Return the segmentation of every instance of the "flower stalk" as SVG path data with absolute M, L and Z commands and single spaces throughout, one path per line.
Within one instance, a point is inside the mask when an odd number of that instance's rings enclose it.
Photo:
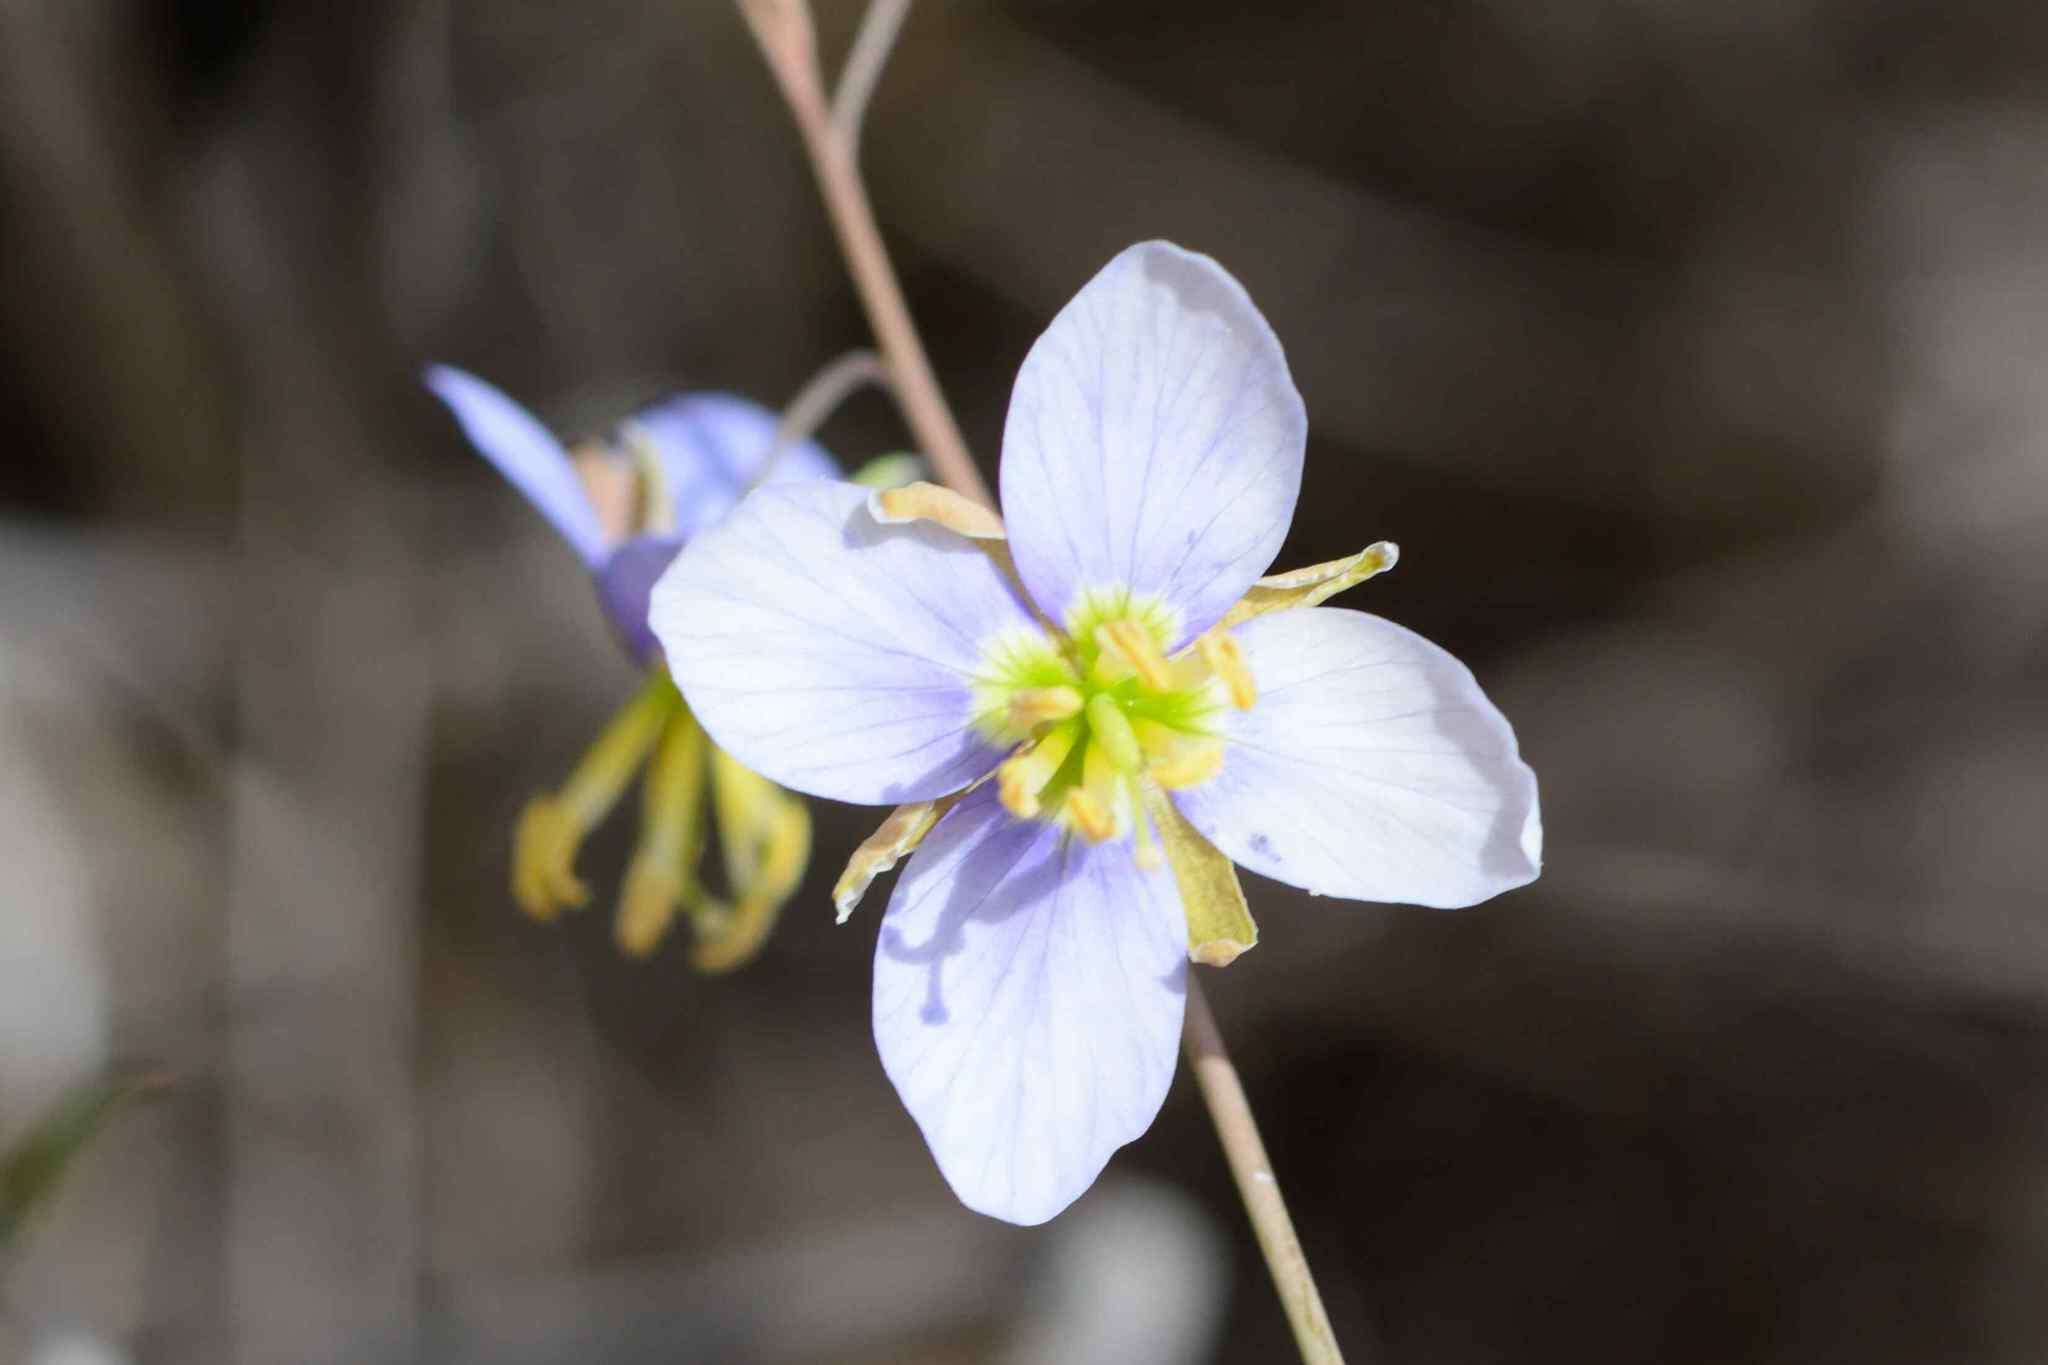
M 931 368 L 883 242 L 859 170 L 855 142 L 859 119 L 849 103 L 835 120 L 819 66 L 810 9 L 805 0 L 742 0 L 741 9 L 794 115 L 848 267 L 893 378 L 893 392 L 920 449 L 944 484 L 987 505 L 993 503 Z M 857 69 L 864 87 L 871 87 L 885 54 L 871 51 Z
M 1341 1365 L 1343 1358 L 1261 1138 L 1249 1102 L 1195 973 L 1189 972 L 1183 1045 L 1215 1126 L 1262 1253 L 1270 1269 L 1304 1365 Z
M 857 144 L 860 114 L 907 5 L 901 0 L 874 0 L 835 108 L 823 85 L 808 0 L 740 0 L 740 7 L 794 115 L 850 271 L 892 376 L 892 393 L 939 480 L 955 492 L 988 508 L 994 504 L 938 385 L 896 279 L 859 172 Z M 1245 1094 L 1194 972 L 1187 977 L 1183 1044 L 1306 1365 L 1341 1365 L 1342 1357 Z

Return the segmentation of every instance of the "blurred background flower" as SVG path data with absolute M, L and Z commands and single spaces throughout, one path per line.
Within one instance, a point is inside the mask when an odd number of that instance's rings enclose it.
M 1404 549 L 1371 604 L 1470 661 L 1546 783 L 1546 876 L 1502 905 L 1461 913 L 1327 908 L 1254 883 L 1263 943 L 1213 986 L 1344 1341 L 1385 1360 L 2034 1361 L 2048 1269 L 2048 843 L 2048 561 L 2048 381 L 2048 16 L 2033 5 L 1625 3 L 1245 6 L 1056 3 L 915 7 L 866 123 L 865 166 L 913 306 L 986 472 L 1018 362 L 1047 315 L 1123 244 L 1160 235 L 1227 258 L 1286 342 L 1312 424 L 1302 509 L 1282 565 L 1355 551 L 1360 524 Z M 695 1359 L 937 1361 L 1087 1357 L 1051 1332 L 1150 1304 L 1169 1265 L 1223 1308 L 1142 1337 L 1169 1360 L 1282 1359 L 1287 1338 L 1198 1103 L 1177 1087 L 1150 1136 L 1050 1230 L 1021 1234 L 959 1212 L 889 1092 L 864 1025 L 873 919 L 829 924 L 829 878 L 870 818 L 819 806 L 817 865 L 755 967 L 726 981 L 621 960 L 598 916 L 543 931 L 505 910 L 503 832 L 637 679 L 545 526 L 494 482 L 416 379 L 428 359 L 458 355 L 568 432 L 595 431 L 656 392 L 784 394 L 865 335 L 793 132 L 737 17 L 719 5 L 29 3 L 0 16 L 0 396 L 13 441 L 0 480 L 0 1136 L 110 1061 L 162 1063 L 179 1088 L 109 1127 L 3 1268 L 0 1356 L 80 1340 L 146 1361 Z M 819 437 L 842 453 L 904 444 L 884 397 L 855 397 Z M 1145 1181 L 1162 1214 L 1109 1216 L 1110 1244 L 1068 1231 Z M 820 5 L 827 51 L 842 51 L 859 7 Z M 623 866 L 624 828 L 593 836 L 591 866 Z
M 586 441 L 574 455 L 525 409 L 486 382 L 448 366 L 427 371 L 426 384 L 449 408 L 472 443 L 558 532 L 591 576 L 609 626 L 645 679 L 602 730 L 559 789 L 530 799 L 517 817 L 509 858 L 512 894 L 529 916 L 544 923 L 589 903 L 590 889 L 574 869 L 583 841 L 607 817 L 636 777 L 642 778 L 640 831 L 619 892 L 613 935 L 623 952 L 645 958 L 659 946 L 679 913 L 693 929 L 692 964 L 702 971 L 730 971 L 758 954 L 784 903 L 801 880 L 810 851 L 811 823 L 803 801 L 741 767 L 709 740 L 672 682 L 646 618 L 653 585 L 691 537 L 720 522 L 751 488 L 766 483 L 837 478 L 839 467 L 814 441 L 779 438 L 776 414 L 733 394 L 679 394 L 640 411 L 620 424 L 617 441 Z M 699 868 L 715 825 L 726 894 L 713 890 Z

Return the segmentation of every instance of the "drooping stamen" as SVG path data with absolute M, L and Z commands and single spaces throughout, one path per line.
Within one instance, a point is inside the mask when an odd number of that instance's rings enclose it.
M 1249 710 L 1256 703 L 1257 691 L 1254 679 L 1244 660 L 1242 650 L 1236 639 L 1224 631 L 1211 629 L 1199 638 L 1198 649 L 1201 658 L 1214 674 L 1224 681 L 1233 705 L 1240 710 Z
M 714 747 L 711 756 L 722 853 L 735 900 L 718 912 L 693 916 L 698 939 L 690 957 L 699 972 L 725 972 L 746 963 L 761 949 L 782 908 L 801 880 L 811 851 L 811 829 L 807 805 Z
M 665 670 L 655 670 L 635 696 L 607 724 L 558 793 L 534 797 L 522 811 L 514 836 L 512 889 L 515 899 L 532 918 L 551 921 L 564 907 L 579 907 L 588 901 L 589 890 L 574 874 L 573 863 L 582 840 L 611 810 L 654 745 L 670 715 L 680 707 L 680 697 Z
M 702 795 L 706 772 L 707 742 L 700 726 L 686 708 L 678 705 L 668 719 L 642 785 L 642 832 L 626 874 L 614 930 L 616 944 L 629 956 L 643 958 L 652 953 L 665 936 L 677 912 L 702 892 L 696 884 L 695 869 L 703 848 Z

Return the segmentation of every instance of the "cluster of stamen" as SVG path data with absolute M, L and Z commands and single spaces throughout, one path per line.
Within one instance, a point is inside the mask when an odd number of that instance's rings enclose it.
M 1218 719 L 1226 705 L 1247 709 L 1257 700 L 1254 682 L 1235 639 L 1215 629 L 1172 657 L 1165 652 L 1172 635 L 1170 614 L 1120 595 L 1097 603 L 1085 603 L 1069 616 L 1068 631 L 1039 633 L 999 641 L 977 685 L 977 721 L 992 740 L 1015 747 L 996 772 L 999 798 L 1019 818 L 1051 820 L 1093 842 L 1131 836 L 1142 866 L 1158 866 L 1162 856 L 1144 807 L 1145 783 L 1171 790 L 1196 786 L 1218 775 L 1225 757 Z

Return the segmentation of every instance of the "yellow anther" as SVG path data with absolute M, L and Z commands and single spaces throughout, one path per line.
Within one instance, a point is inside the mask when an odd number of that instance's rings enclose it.
M 1050 687 L 1020 689 L 1010 695 L 1007 720 L 1017 731 L 1027 733 L 1038 725 L 1063 720 L 1079 714 L 1083 708 L 1083 698 L 1077 688 L 1062 685 Z
M 1080 735 L 1080 728 L 1072 723 L 1057 726 L 1038 741 L 1019 750 L 999 766 L 997 776 L 999 797 L 1006 809 L 1020 818 L 1034 818 L 1041 810 L 1039 794 L 1066 761 Z
M 1116 824 L 1110 810 L 1091 793 L 1080 786 L 1068 790 L 1065 802 L 1065 813 L 1075 829 L 1092 842 L 1101 843 L 1116 835 Z
M 559 799 L 538 795 L 522 809 L 515 831 L 512 865 L 512 889 L 515 900 L 528 915 L 541 922 L 552 921 L 563 908 L 582 907 L 589 899 L 589 889 L 574 873 L 573 862 L 585 830 L 579 827 L 571 811 Z
M 1005 761 L 998 769 L 998 796 L 1006 810 L 1021 819 L 1035 818 L 1041 810 L 1038 794 L 1045 784 L 1037 779 L 1037 771 L 1030 764 L 1028 755 L 1019 755 Z
M 1240 710 L 1248 710 L 1255 704 L 1257 697 L 1256 685 L 1237 640 L 1226 632 L 1211 629 L 1199 638 L 1198 647 L 1201 658 L 1216 676 L 1224 681 L 1233 705 Z
M 1140 622 L 1127 617 L 1100 624 L 1096 629 L 1096 642 L 1103 652 L 1123 662 L 1143 680 L 1147 687 L 1160 691 L 1169 690 L 1174 685 L 1169 663 L 1157 640 Z
M 1137 736 L 1130 721 L 1112 696 L 1099 692 L 1087 703 L 1086 714 L 1092 733 L 1094 745 L 1117 770 L 1126 773 L 1135 773 L 1143 766 L 1144 756 Z
M 1170 790 L 1184 789 L 1201 785 L 1219 774 L 1224 764 L 1224 748 L 1219 742 L 1184 744 L 1155 760 L 1148 768 L 1148 775 L 1161 786 Z

